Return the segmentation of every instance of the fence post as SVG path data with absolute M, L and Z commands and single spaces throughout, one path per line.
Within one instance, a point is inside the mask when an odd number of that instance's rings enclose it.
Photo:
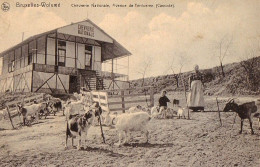
M 121 95 L 122 103 L 123 113 L 125 113 L 125 109 L 124 96 L 124 90 L 121 90 Z
M 150 107 L 153 107 L 154 105 L 154 91 L 152 87 L 150 90 Z
M 15 129 L 12 121 L 11 115 L 9 110 L 9 106 L 7 104 L 6 106 L 7 110 L 10 121 L 13 129 Z

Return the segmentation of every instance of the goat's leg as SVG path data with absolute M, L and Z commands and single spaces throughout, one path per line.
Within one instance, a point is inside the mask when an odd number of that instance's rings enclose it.
M 243 123 L 244 119 L 241 119 L 241 129 L 239 133 L 241 134 L 242 133 Z
M 78 139 L 79 137 L 78 142 L 77 150 L 80 150 L 81 146 L 81 135 L 79 133 Z
M 260 129 L 260 118 L 258 118 L 258 119 L 259 131 Z
M 249 119 L 251 131 L 251 134 L 255 134 L 254 133 L 252 125 L 252 119 L 250 115 Z
M 66 150 L 67 148 L 68 135 L 66 133 L 66 135 L 65 148 Z M 72 138 L 72 140 L 73 140 L 73 139 Z
M 123 135 L 124 141 L 123 139 L 123 144 L 127 143 L 127 131 L 123 131 Z
M 85 133 L 84 136 L 84 149 L 88 148 L 87 147 L 86 145 L 87 139 L 87 133 Z
M 128 131 L 126 131 L 126 143 L 129 143 L 130 139 L 130 132 Z
M 26 117 L 23 117 L 23 125 L 25 126 Z
M 148 143 L 148 138 L 149 140 L 148 136 L 149 138 L 149 131 L 146 129 L 145 129 L 141 132 L 145 132 L 144 133 L 146 137 L 146 143 Z

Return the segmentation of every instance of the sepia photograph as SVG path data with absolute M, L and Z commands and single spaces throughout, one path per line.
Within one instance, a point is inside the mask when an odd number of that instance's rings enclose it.
M 32 167 L 45 166 L 56 167 L 60 166 L 111 167 L 215 167 L 221 166 L 260 167 L 260 7 L 260 0 L 108 0 L 0 0 L 0 166 L 15 166 Z

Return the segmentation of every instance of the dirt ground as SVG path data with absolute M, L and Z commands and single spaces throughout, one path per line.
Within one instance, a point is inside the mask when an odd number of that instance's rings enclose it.
M 110 127 L 104 127 L 104 132 L 106 139 L 106 144 L 102 144 L 102 139 L 100 133 L 100 128 L 97 126 L 90 127 L 87 139 L 87 148 L 79 151 L 71 146 L 71 139 L 68 143 L 69 148 L 64 150 L 66 125 L 65 118 L 59 113 L 57 117 L 51 116 L 46 119 L 42 119 L 39 124 L 34 124 L 30 127 L 22 127 L 16 130 L 7 130 L 3 128 L 0 131 L 0 166 L 99 166 L 177 166 L 253 166 L 257 167 L 260 166 L 260 133 L 258 126 L 257 119 L 254 118 L 253 126 L 255 134 L 251 135 L 248 119 L 244 123 L 244 130 L 242 134 L 238 133 L 241 124 L 237 116 L 234 126 L 235 113 L 231 112 L 227 113 L 221 113 L 223 124 L 222 128 L 220 126 L 217 112 L 198 112 L 196 113 L 191 113 L 191 120 L 181 119 L 153 119 L 149 122 L 148 127 L 150 133 L 149 138 L 149 143 L 145 144 L 145 138 L 143 134 L 137 132 L 132 134 L 132 138 L 129 144 L 119 147 L 114 145 L 118 140 L 117 134 L 115 129 Z M 216 108 L 215 98 L 208 97 L 207 104 L 208 108 Z M 6 120 L 1 120 L 0 124 L 11 124 Z M 76 139 L 74 145 L 78 144 Z

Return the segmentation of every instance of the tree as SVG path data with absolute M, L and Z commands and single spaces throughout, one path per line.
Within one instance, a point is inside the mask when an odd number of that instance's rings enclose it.
M 174 68 L 173 63 L 174 65 L 174 58 L 173 58 L 170 64 L 169 68 L 171 71 L 176 82 L 177 89 L 179 86 L 179 75 L 177 74 L 175 74 Z
M 260 58 L 259 60 L 260 52 L 260 48 L 258 43 L 258 47 L 254 47 L 248 48 L 244 55 L 245 60 L 240 62 L 240 64 L 243 68 L 246 73 L 246 81 L 248 85 L 250 90 L 255 91 L 259 90 L 260 88 Z
M 152 62 L 150 58 L 149 58 L 145 60 L 144 61 L 139 70 L 138 72 L 137 70 L 138 73 L 142 75 L 142 82 L 141 86 L 143 87 L 144 85 L 145 77 L 147 73 L 147 71 L 150 67 Z
M 219 53 L 217 55 L 218 58 L 220 63 L 221 71 L 223 77 L 225 77 L 225 75 L 223 65 L 224 58 L 228 55 L 229 49 L 231 45 L 233 40 L 233 36 L 229 37 L 227 36 L 225 36 L 218 42 L 217 47 Z

